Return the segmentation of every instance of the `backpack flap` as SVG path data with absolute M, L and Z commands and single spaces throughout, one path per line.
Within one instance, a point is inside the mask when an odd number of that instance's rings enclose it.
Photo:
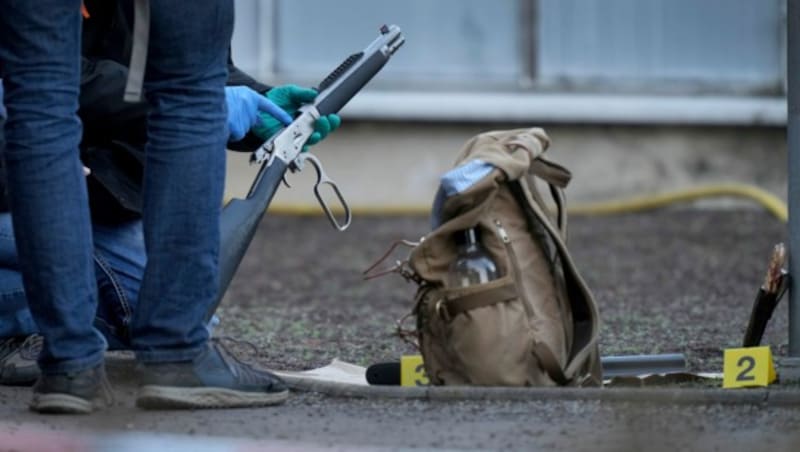
M 518 179 L 530 172 L 532 163 L 544 154 L 551 142 L 543 129 L 538 128 L 490 132 L 478 135 L 467 143 L 456 158 L 456 166 L 471 160 L 482 160 L 505 173 L 509 181 Z
M 545 132 L 539 128 L 489 132 L 477 135 L 466 143 L 457 157 L 455 168 L 477 161 L 490 165 L 493 169 L 462 192 L 448 196 L 442 200 L 440 206 L 434 205 L 434 225 L 438 227 L 424 238 L 419 246 L 412 251 L 409 261 L 410 267 L 424 280 L 441 283 L 450 262 L 455 258 L 456 246 L 450 238 L 456 231 L 474 227 L 484 218 L 500 188 L 506 182 L 526 177 L 530 173 L 531 164 L 545 152 L 550 142 Z M 441 187 L 436 200 L 445 197 L 445 191 Z

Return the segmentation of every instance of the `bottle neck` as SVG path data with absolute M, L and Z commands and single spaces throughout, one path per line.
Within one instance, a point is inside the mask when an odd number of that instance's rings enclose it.
M 463 243 L 461 244 L 461 248 L 466 251 L 474 251 L 480 249 L 480 245 L 478 241 L 478 234 L 474 228 L 469 228 L 471 229 L 464 230 L 462 236 Z

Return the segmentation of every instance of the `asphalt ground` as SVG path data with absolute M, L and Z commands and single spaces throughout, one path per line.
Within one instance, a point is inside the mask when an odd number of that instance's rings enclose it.
M 494 398 L 425 397 L 412 399 L 295 392 L 285 406 L 261 409 L 186 412 L 143 412 L 133 407 L 135 385 L 125 364 L 112 371 L 118 401 L 110 410 L 84 417 L 46 417 L 27 412 L 28 388 L 0 388 L 0 432 L 9 435 L 34 429 L 75 434 L 173 433 L 196 438 L 218 437 L 272 441 L 301 450 L 316 447 L 346 450 L 358 447 L 370 449 L 588 450 L 747 450 L 791 451 L 800 449 L 799 386 L 780 382 L 765 390 L 720 390 L 718 382 L 630 389 L 566 390 L 553 389 L 527 397 L 506 396 Z M 678 208 L 638 214 L 571 218 L 570 246 L 575 259 L 596 296 L 602 320 L 600 349 L 603 355 L 684 352 L 693 371 L 721 371 L 723 349 L 739 345 L 773 245 L 786 239 L 786 226 L 759 209 L 705 210 Z M 336 358 L 365 366 L 380 361 L 393 360 L 414 350 L 393 335 L 394 323 L 411 309 L 414 286 L 395 275 L 365 282 L 360 274 L 397 239 L 416 239 L 428 231 L 427 217 L 357 216 L 348 232 L 336 233 L 323 217 L 266 216 L 218 312 L 222 320 L 216 334 L 248 341 L 257 347 L 235 347 L 242 358 L 271 368 L 300 370 L 318 367 Z M 787 351 L 787 308 L 785 299 L 778 307 L 763 339 L 779 360 Z

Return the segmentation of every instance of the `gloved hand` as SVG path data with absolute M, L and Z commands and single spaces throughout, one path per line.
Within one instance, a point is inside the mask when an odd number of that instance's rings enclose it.
M 312 102 L 318 94 L 314 89 L 300 87 L 295 85 L 284 85 L 270 89 L 265 96 L 292 116 L 296 113 L 301 105 Z M 337 129 L 341 123 L 340 117 L 336 113 L 318 118 L 315 124 L 315 131 L 307 141 L 303 151 L 307 151 L 307 146 L 315 144 L 323 139 L 331 132 Z M 283 126 L 280 121 L 269 115 L 261 114 L 262 122 L 253 128 L 253 133 L 261 139 L 266 140 L 279 131 Z
M 225 96 L 228 114 L 229 141 L 239 141 L 255 126 L 261 122 L 263 117 L 267 117 L 276 122 L 286 124 L 291 123 L 292 119 L 290 115 L 269 99 L 251 88 L 244 86 L 237 86 L 233 87 L 225 87 Z

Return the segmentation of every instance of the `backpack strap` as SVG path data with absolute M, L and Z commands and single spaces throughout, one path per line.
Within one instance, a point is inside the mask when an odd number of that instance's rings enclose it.
M 542 156 L 540 156 L 531 161 L 529 171 L 530 173 L 539 177 L 551 185 L 553 185 L 563 189 L 568 185 L 572 177 L 571 172 L 564 167 L 558 164 L 546 159 Z
M 545 181 L 547 184 L 557 209 L 557 224 L 563 240 L 567 239 L 567 223 L 566 200 L 563 190 L 569 183 L 572 176 L 569 170 L 562 166 L 546 159 L 542 156 L 539 156 L 531 162 L 529 171 L 532 176 L 538 177 Z M 532 186 L 536 182 L 531 179 L 528 183 Z
M 564 239 L 565 235 L 561 228 L 555 228 L 541 205 L 534 200 L 531 194 L 528 179 L 522 179 L 510 183 L 512 193 L 518 200 L 524 211 L 543 226 L 554 243 L 563 264 L 565 277 L 568 291 L 573 292 L 576 288 L 578 293 L 570 293 L 569 300 L 573 312 L 574 332 L 574 337 L 568 360 L 563 369 L 564 378 L 568 382 L 572 381 L 596 346 L 599 325 L 598 316 L 594 298 L 585 282 L 580 275 L 567 249 Z M 556 185 L 551 191 L 557 203 L 561 200 L 560 211 L 564 211 L 563 198 L 563 192 L 555 183 L 550 185 Z M 552 353 L 540 346 L 536 353 L 543 365 L 551 361 L 549 357 Z M 557 182 L 548 172 L 547 177 L 553 181 Z M 563 212 L 559 212 L 559 218 L 565 218 Z M 552 168 L 555 163 L 547 166 Z M 564 219 L 563 227 L 567 225 Z
M 468 311 L 504 302 L 518 297 L 518 293 L 513 280 L 509 278 L 502 278 L 497 281 L 496 287 L 484 288 L 478 291 L 466 291 L 449 293 L 437 306 L 437 310 L 442 317 L 451 319 L 457 315 Z M 491 282 L 486 285 L 494 284 Z
M 551 379 L 560 385 L 564 386 L 570 384 L 571 380 L 565 373 L 561 365 L 549 346 L 542 342 L 537 342 L 533 344 L 533 353 L 537 358 L 541 367 L 548 375 Z
M 134 0 L 134 26 L 132 38 L 132 44 L 128 75 L 124 93 L 124 100 L 127 102 L 138 102 L 142 101 L 143 86 L 146 66 L 149 41 L 150 21 L 150 7 L 149 0 Z
M 566 198 L 563 190 L 559 187 L 549 184 L 550 192 L 556 205 L 557 213 L 557 222 L 561 237 L 565 242 L 567 239 L 567 221 Z

